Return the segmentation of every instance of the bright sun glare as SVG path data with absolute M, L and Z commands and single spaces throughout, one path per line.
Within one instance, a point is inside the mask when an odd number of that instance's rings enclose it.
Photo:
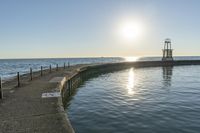
M 133 62 L 138 60 L 140 58 L 138 57 L 124 57 L 125 59 L 125 61 L 129 62 Z
M 128 20 L 128 21 L 123 22 L 120 27 L 120 33 L 122 38 L 127 41 L 132 41 L 138 39 L 141 35 L 143 31 L 143 27 L 141 22 L 136 21 L 132 20 Z

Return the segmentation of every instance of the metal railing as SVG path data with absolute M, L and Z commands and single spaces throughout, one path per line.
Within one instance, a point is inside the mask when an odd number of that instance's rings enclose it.
M 62 70 L 70 67 L 70 63 L 68 61 L 68 65 L 66 68 L 66 63 L 64 63 L 62 67 L 59 67 L 59 66 L 57 63 L 55 68 L 52 67 L 52 65 L 48 65 L 50 66 L 48 67 L 41 66 L 40 69 L 40 70 L 33 71 L 32 66 L 30 69 L 29 73 L 21 74 L 19 73 L 21 72 L 16 72 L 16 76 L 13 77 L 8 80 L 3 80 L 1 76 L 0 79 L 0 99 L 3 99 L 3 90 L 7 88 L 7 89 L 10 88 L 19 87 L 23 85 L 21 84 L 25 84 L 32 81 L 33 80 L 39 77 L 41 77 L 45 75 L 46 74 L 59 71 L 60 70 Z

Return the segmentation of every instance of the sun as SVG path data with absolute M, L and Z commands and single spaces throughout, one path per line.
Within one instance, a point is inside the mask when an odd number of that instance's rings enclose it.
M 122 23 L 121 24 L 120 29 L 119 33 L 120 31 L 120 35 L 122 38 L 123 39 L 127 41 L 132 41 L 138 39 L 141 35 L 143 31 L 143 27 L 141 22 L 132 20 L 127 20 L 129 21 L 126 21 Z

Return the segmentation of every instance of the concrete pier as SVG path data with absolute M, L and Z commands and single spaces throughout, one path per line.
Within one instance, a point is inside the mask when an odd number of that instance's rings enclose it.
M 0 102 L 0 133 L 73 133 L 74 131 L 68 119 L 63 107 L 63 103 L 65 104 L 66 100 L 71 94 L 73 90 L 77 85 L 81 81 L 80 76 L 91 71 L 98 73 L 109 71 L 124 69 L 131 67 L 156 67 L 169 66 L 192 65 L 200 65 L 200 60 L 195 60 L 191 61 L 166 61 L 168 62 L 160 61 L 148 61 L 130 62 L 112 63 L 100 64 L 78 65 L 69 67 L 65 69 L 61 69 L 55 68 L 56 69 L 53 73 L 53 68 L 51 73 L 45 74 L 44 72 L 42 77 L 34 78 L 24 84 L 21 78 L 21 83 L 19 88 L 14 87 L 10 87 L 4 88 L 4 83 L 2 86 L 4 93 L 4 98 Z
M 70 75 L 65 72 L 73 71 L 69 69 L 65 71 L 60 71 L 43 76 L 30 82 L 26 85 L 22 85 L 21 87 L 17 88 L 12 88 L 4 90 L 4 99 L 0 101 L 0 132 L 3 133 L 72 133 L 74 132 L 63 108 L 62 101 L 61 97 L 42 98 L 42 94 L 47 93 L 52 93 L 59 92 L 65 81 L 65 77 L 70 77 Z M 51 80 L 56 78 L 54 77 L 63 77 L 62 79 L 58 78 L 54 81 Z M 74 66 L 74 70 L 77 68 Z

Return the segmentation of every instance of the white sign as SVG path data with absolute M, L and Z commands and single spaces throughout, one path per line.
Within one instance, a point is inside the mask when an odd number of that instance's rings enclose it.
M 42 94 L 42 98 L 47 98 L 58 97 L 62 96 L 60 94 L 60 92 L 52 92 L 50 93 L 44 93 Z

